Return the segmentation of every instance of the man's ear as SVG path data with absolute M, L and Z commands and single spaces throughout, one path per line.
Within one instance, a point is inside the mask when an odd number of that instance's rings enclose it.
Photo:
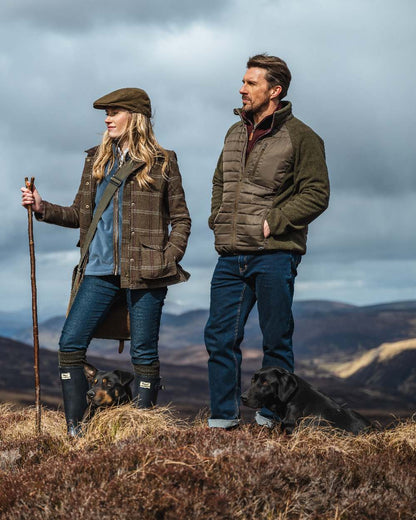
M 294 375 L 288 372 L 276 371 L 278 380 L 278 397 L 281 402 L 287 403 L 296 391 L 298 387 L 297 381 Z
M 276 85 L 270 89 L 271 91 L 270 99 L 274 99 L 279 98 L 280 95 L 282 91 L 282 87 L 280 85 Z
M 94 378 L 97 372 L 97 369 L 93 366 L 87 363 L 84 363 L 84 373 L 88 381 L 91 382 Z

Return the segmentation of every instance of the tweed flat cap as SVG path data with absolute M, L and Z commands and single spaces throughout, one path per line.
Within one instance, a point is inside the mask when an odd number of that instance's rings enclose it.
M 140 113 L 150 118 L 151 116 L 151 103 L 147 94 L 144 90 L 137 88 L 123 88 L 114 91 L 94 101 L 93 107 L 97 109 L 105 109 L 109 107 L 120 107 L 132 112 Z

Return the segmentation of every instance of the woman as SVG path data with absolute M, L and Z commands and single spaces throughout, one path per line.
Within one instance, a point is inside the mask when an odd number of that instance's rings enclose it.
M 158 144 L 152 129 L 150 99 L 142 89 L 126 88 L 109 93 L 93 103 L 94 108 L 106 110 L 105 123 L 107 127 L 100 146 L 88 150 L 80 187 L 72 205 L 66 208 L 43 200 L 36 189 L 22 188 L 22 206 L 32 205 L 37 220 L 68 227 L 80 228 L 80 248 L 83 246 L 94 212 L 110 180 L 123 165 L 131 172 L 118 189 L 99 220 L 95 234 L 90 244 L 84 276 L 64 325 L 59 344 L 59 363 L 68 433 L 72 436 L 79 435 L 79 426 L 86 407 L 86 394 L 88 386 L 83 370 L 87 349 L 96 328 L 106 317 L 113 302 L 125 290 L 130 320 L 131 342 L 131 357 L 135 374 L 134 395 L 138 407 L 146 408 L 155 405 L 160 384 L 158 342 L 161 313 L 168 285 L 188 280 L 189 276 L 178 264 L 185 252 L 191 224 L 175 153 L 165 150 Z

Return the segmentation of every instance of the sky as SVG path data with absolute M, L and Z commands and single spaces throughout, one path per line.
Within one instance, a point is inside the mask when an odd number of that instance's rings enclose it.
M 165 309 L 173 313 L 209 306 L 209 284 L 217 258 L 207 220 L 209 215 L 212 177 L 227 129 L 237 120 L 232 108 L 242 106 L 239 90 L 248 57 L 264 51 L 285 59 L 293 75 L 287 99 L 292 102 L 294 115 L 313 128 L 324 139 L 331 184 L 330 208 L 309 227 L 308 250 L 301 263 L 295 289 L 296 300 L 324 299 L 360 305 L 416 299 L 416 245 L 414 228 L 416 220 L 416 147 L 414 143 L 416 74 L 414 64 L 416 3 L 411 0 L 349 0 L 212 0 L 208 3 L 191 0 L 118 0 L 117 5 L 107 0 L 2 0 L 0 11 L 0 62 L 1 68 L 0 167 L 3 195 L 0 207 L 0 311 L 21 311 L 31 307 L 27 214 L 20 204 L 20 190 L 25 176 L 33 176 L 44 200 L 70 206 L 78 188 L 86 149 L 99 143 L 104 129 L 104 112 L 92 109 L 92 101 L 111 91 L 123 87 L 145 88 L 152 100 L 155 133 L 161 145 L 177 153 L 193 227 L 183 267 L 191 273 L 190 281 L 170 288 Z M 78 262 L 78 231 L 34 222 L 39 319 L 66 312 L 72 268 Z

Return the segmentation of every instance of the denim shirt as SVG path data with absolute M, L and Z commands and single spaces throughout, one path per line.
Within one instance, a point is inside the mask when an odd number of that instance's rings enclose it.
M 103 213 L 98 223 L 96 232 L 89 248 L 89 258 L 85 273 L 87 275 L 103 276 L 120 274 L 120 252 L 122 228 L 122 205 L 124 182 L 115 193 L 112 199 Z M 95 210 L 112 176 L 115 174 L 125 158 L 117 148 L 113 144 L 113 152 L 115 156 L 115 161 L 113 166 L 108 173 L 108 163 L 105 169 L 105 175 L 97 187 L 95 202 Z M 117 204 L 117 212 L 114 211 Z M 116 249 L 116 259 L 114 254 Z

